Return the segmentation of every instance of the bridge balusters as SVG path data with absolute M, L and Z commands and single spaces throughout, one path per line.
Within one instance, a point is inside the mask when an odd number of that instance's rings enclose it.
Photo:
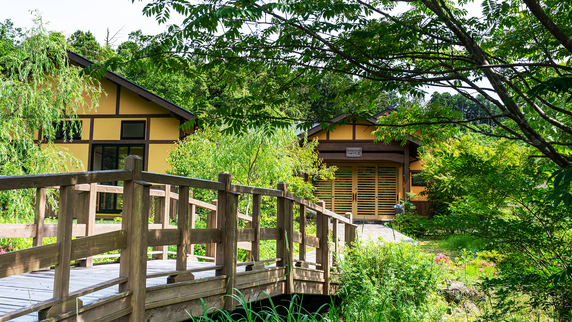
M 346 224 L 345 227 L 345 235 L 344 237 L 347 248 L 351 248 L 354 241 L 355 241 L 356 235 L 356 227 L 351 225 Z M 349 212 L 344 215 L 350 220 L 350 223 L 353 222 L 353 215 Z
M 252 219 L 251 226 L 254 230 L 254 241 L 252 241 L 251 254 L 250 260 L 255 262 L 261 260 L 260 255 L 260 239 L 261 217 L 261 213 L 262 195 L 258 194 L 252 194 Z M 264 268 L 264 263 L 255 263 L 246 267 L 246 270 L 250 271 Z
M 208 229 L 216 229 L 217 227 L 217 213 L 214 209 L 207 214 L 207 218 L 206 227 Z M 216 255 L 216 243 L 206 243 L 205 246 L 205 256 L 213 258 L 213 262 Z M 212 202 L 213 205 L 216 206 L 218 205 L 218 200 L 214 199 Z
M 187 271 L 187 265 L 190 243 L 190 231 L 191 227 L 190 220 L 191 217 L 189 213 L 190 208 L 189 205 L 189 186 L 180 186 L 179 189 L 178 218 L 178 229 L 180 232 L 180 238 L 177 247 L 176 270 L 179 271 Z M 177 275 L 169 276 L 166 283 L 173 283 L 195 279 L 193 274 L 186 274 L 184 275 Z
M 84 191 L 78 195 L 78 224 L 85 224 L 85 237 L 94 235 L 94 227 L 96 218 L 97 196 L 97 183 L 89 183 L 89 191 Z M 78 260 L 80 267 L 93 267 L 93 257 L 89 256 L 82 260 Z

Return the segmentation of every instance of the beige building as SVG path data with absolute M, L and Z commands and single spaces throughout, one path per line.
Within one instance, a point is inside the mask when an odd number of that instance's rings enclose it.
M 315 183 L 316 187 L 315 195 L 326 202 L 327 208 L 337 213 L 351 212 L 355 219 L 378 220 L 388 220 L 394 217 L 394 206 L 410 192 L 419 193 L 425 189 L 424 183 L 413 175 L 420 172 L 423 168 L 418 158 L 417 150 L 420 144 L 410 139 L 404 147 L 397 142 L 386 144 L 375 142 L 372 133 L 376 128 L 375 124 L 378 116 L 383 115 L 383 112 L 368 120 L 366 125 L 349 122 L 343 125 L 337 126 L 335 130 L 328 132 L 317 126 L 299 136 L 307 135 L 309 139 L 317 138 L 319 142 L 318 146 L 319 156 L 328 165 L 334 165 L 338 168 L 334 180 L 319 180 Z M 418 214 L 425 215 L 429 204 L 421 195 L 412 201 L 417 206 Z M 345 114 L 332 119 L 332 123 L 346 119 Z

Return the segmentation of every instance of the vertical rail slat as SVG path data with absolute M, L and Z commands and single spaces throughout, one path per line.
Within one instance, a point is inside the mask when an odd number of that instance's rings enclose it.
M 97 183 L 90 183 L 89 191 L 84 191 L 82 195 L 82 209 L 80 209 L 81 213 L 78 217 L 78 224 L 80 221 L 80 216 L 82 219 L 82 223 L 86 224 L 85 236 L 90 236 L 94 235 L 95 223 L 96 219 L 97 195 Z M 89 256 L 79 262 L 81 267 L 93 267 L 93 257 Z
M 299 260 L 303 262 L 299 265 L 302 267 L 306 268 L 309 266 L 305 262 L 307 258 L 306 257 L 306 228 L 307 224 L 306 215 L 307 210 L 305 205 L 300 204 L 300 208 L 299 217 L 300 228 L 301 242 L 299 246 Z
M 348 248 L 352 247 L 353 241 L 354 243 L 355 237 L 356 227 L 346 224 L 345 227 L 345 235 L 344 237 L 346 245 Z M 353 215 L 349 212 L 345 214 L 346 216 L 350 221 L 350 223 L 353 223 Z
M 171 197 L 170 193 L 171 189 L 171 185 L 163 185 L 165 192 L 165 196 L 163 199 L 161 206 L 162 206 L 160 214 L 161 218 L 162 229 L 167 229 L 169 225 L 170 220 L 171 206 Z M 164 246 L 160 246 L 162 251 L 161 257 L 164 261 L 168 259 L 168 246 L 166 245 Z
M 330 293 L 330 256 L 328 239 L 329 237 L 329 224 L 330 218 L 322 213 L 318 212 L 317 221 L 321 222 L 320 227 L 320 249 L 316 252 L 320 254 L 320 258 L 321 270 L 323 270 L 324 281 L 323 294 L 328 296 Z M 325 209 L 325 202 L 319 200 L 317 204 Z
M 284 204 L 284 197 L 287 191 L 287 185 L 283 182 L 277 183 L 277 189 L 282 191 L 282 197 L 276 197 L 277 207 L 277 227 L 279 232 L 279 236 L 276 242 L 276 258 L 281 258 L 276 264 L 277 267 L 284 267 L 286 262 L 286 245 L 285 232 L 284 219 L 285 213 Z
M 334 245 L 334 253 L 337 254 L 339 253 L 339 249 L 338 232 L 338 227 L 339 223 L 338 219 L 333 218 L 335 219 L 331 220 L 333 221 L 332 230 L 332 237 Z M 336 266 L 337 264 L 335 255 L 333 255 L 333 266 Z
M 37 188 L 36 193 L 35 211 L 34 222 L 36 226 L 36 234 L 33 240 L 33 246 L 39 246 L 43 244 L 43 239 L 44 231 L 43 233 L 45 215 L 46 211 L 46 188 Z
M 214 209 L 207 214 L 207 220 L 206 225 L 207 229 L 216 229 L 217 227 L 217 213 Z M 205 244 L 205 255 L 208 257 L 213 257 L 213 259 L 216 255 L 216 243 L 209 243 Z M 212 201 L 213 206 L 218 206 L 218 199 L 217 201 L 216 199 Z
M 292 294 L 294 291 L 293 268 L 293 261 L 294 263 L 293 252 L 294 248 L 293 235 L 294 230 L 293 225 L 294 218 L 293 213 L 293 204 L 294 200 L 289 198 L 284 198 L 284 229 L 285 243 L 286 249 L 283 251 L 286 255 L 285 267 L 286 267 L 285 275 L 286 279 L 286 294 Z
M 190 245 L 190 228 L 189 203 L 188 204 L 189 196 L 189 186 L 179 186 L 179 193 L 178 214 L 178 228 L 180 232 L 180 240 L 177 248 L 176 271 L 185 271 L 187 267 L 188 254 Z M 169 276 L 166 283 L 174 283 L 191 280 L 194 280 L 194 274 L 187 274 L 183 275 L 177 275 Z
M 221 265 L 224 267 L 216 271 L 216 276 L 226 275 L 227 281 L 226 285 L 227 295 L 225 299 L 224 309 L 229 311 L 234 309 L 237 303 L 231 298 L 234 293 L 236 275 L 237 259 L 237 240 L 238 218 L 238 194 L 231 191 L 231 176 L 228 172 L 219 173 L 219 182 L 224 182 L 225 190 L 218 190 L 217 223 L 221 232 L 221 243 L 217 244 L 216 251 L 216 265 Z
M 195 228 L 196 212 L 196 205 L 194 204 L 190 204 L 190 229 L 194 229 Z M 189 244 L 188 254 L 194 255 L 195 252 L 193 244 Z
M 253 265 L 246 266 L 246 270 L 250 271 L 264 268 L 263 263 L 257 263 L 255 262 L 261 260 L 260 255 L 260 239 L 261 217 L 261 207 L 262 195 L 254 194 L 253 196 L 252 227 L 254 230 L 254 240 L 252 243 L 252 248 L 250 261 L 255 261 Z

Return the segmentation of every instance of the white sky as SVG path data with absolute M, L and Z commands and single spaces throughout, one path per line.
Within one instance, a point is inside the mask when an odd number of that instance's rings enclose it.
M 45 22 L 49 22 L 47 29 L 61 32 L 67 36 L 73 34 L 76 30 L 91 31 L 100 44 L 104 43 L 108 27 L 111 35 L 123 28 L 116 38 L 115 46 L 127 40 L 130 32 L 140 29 L 146 34 L 156 34 L 164 30 L 164 25 L 159 26 L 155 19 L 144 16 L 142 10 L 148 1 L 140 2 L 136 0 L 134 4 L 129 0 L 19 0 L 0 0 L 0 22 L 10 18 L 15 26 L 27 28 L 32 26 L 32 16 L 29 10 L 38 10 Z

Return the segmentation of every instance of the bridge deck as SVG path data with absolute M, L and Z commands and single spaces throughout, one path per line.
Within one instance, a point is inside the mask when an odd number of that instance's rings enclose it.
M 0 279 L 0 315 L 14 310 L 32 305 L 53 298 L 54 270 L 40 270 Z M 70 274 L 70 292 L 107 281 L 112 277 L 119 276 L 119 264 L 114 263 L 87 267 L 72 268 Z M 147 262 L 147 275 L 175 270 L 176 260 L 153 260 Z M 117 285 L 80 297 L 84 305 L 89 304 L 118 293 L 118 285 Z M 167 277 L 148 278 L 145 286 L 149 287 L 166 284 Z M 191 269 L 203 267 L 213 267 L 215 263 L 189 261 L 186 269 Z M 196 279 L 202 279 L 215 276 L 215 269 L 207 271 L 194 273 Z M 37 311 L 13 320 L 14 321 L 38 321 Z M 238 266 L 237 273 L 245 271 L 245 266 Z

